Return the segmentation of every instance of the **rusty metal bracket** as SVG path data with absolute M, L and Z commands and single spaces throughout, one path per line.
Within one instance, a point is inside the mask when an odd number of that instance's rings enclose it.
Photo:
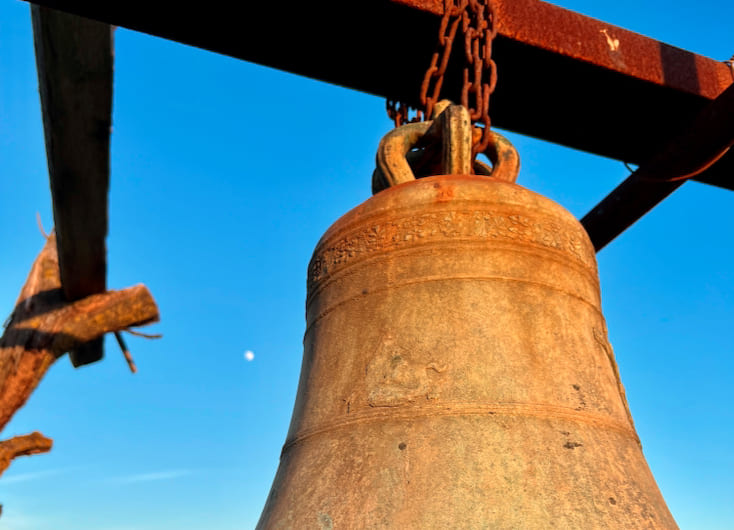
M 694 177 L 719 162 L 734 143 L 734 84 L 732 84 L 701 112 L 686 131 L 671 140 L 662 151 L 642 165 L 581 220 L 588 233 L 596 250 L 600 250 L 613 239 L 690 178 Z

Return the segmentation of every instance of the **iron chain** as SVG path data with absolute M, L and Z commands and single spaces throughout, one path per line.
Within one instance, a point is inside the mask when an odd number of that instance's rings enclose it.
M 453 44 L 460 24 L 464 38 L 465 64 L 461 97 L 461 104 L 468 109 L 473 123 L 479 123 L 483 125 L 482 139 L 472 149 L 473 158 L 479 152 L 485 151 L 491 140 L 489 110 L 489 99 L 495 87 L 497 79 L 496 65 L 492 58 L 492 43 L 496 33 L 495 12 L 490 0 L 444 0 L 444 13 L 441 20 L 437 46 L 423 80 L 420 93 L 420 107 L 413 118 L 409 120 L 409 108 L 407 104 L 393 100 L 387 100 L 388 115 L 394 122 L 396 127 L 411 122 L 431 119 L 434 106 L 438 102 Z
M 467 65 L 464 69 L 464 81 L 461 103 L 469 110 L 472 121 L 482 123 L 484 127 L 482 137 L 478 145 L 473 146 L 473 156 L 487 148 L 490 141 L 489 99 L 496 86 L 497 78 L 496 65 L 492 58 L 492 43 L 496 34 L 495 15 L 491 2 L 480 0 L 468 0 L 469 9 L 463 11 L 462 24 L 465 41 L 465 52 Z

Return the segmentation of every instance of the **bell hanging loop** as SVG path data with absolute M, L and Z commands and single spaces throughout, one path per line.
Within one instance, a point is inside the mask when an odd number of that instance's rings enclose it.
M 494 131 L 490 131 L 490 141 L 483 153 L 492 163 L 491 167 L 476 159 L 472 160 L 472 147 L 482 140 L 484 129 L 472 126 L 469 111 L 463 106 L 444 100 L 435 105 L 433 120 L 411 123 L 395 128 L 383 137 L 378 147 L 376 158 L 376 166 L 372 180 L 372 193 L 376 194 L 386 188 L 427 176 L 442 175 L 466 175 L 473 174 L 487 176 L 507 182 L 515 182 L 519 171 L 519 157 L 515 148 L 507 139 Z

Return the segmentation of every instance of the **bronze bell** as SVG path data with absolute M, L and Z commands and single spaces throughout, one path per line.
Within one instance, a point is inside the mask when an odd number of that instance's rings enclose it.
M 677 528 L 643 456 L 629 410 L 602 315 L 595 252 L 581 224 L 560 205 L 509 181 L 518 166 L 515 149 L 495 135 L 492 177 L 464 174 L 413 179 L 385 189 L 339 219 L 319 241 L 309 266 L 303 363 L 295 406 L 279 468 L 257 528 L 310 529 L 394 528 L 399 529 L 510 529 Z M 393 140 L 393 150 L 378 165 L 390 175 L 377 175 L 376 183 L 396 180 L 390 165 L 401 166 L 417 141 L 414 128 L 404 135 L 398 128 L 380 147 Z

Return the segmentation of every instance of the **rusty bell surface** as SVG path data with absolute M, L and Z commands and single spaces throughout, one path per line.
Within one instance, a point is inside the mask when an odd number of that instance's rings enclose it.
M 677 528 L 646 463 L 632 422 L 602 314 L 594 250 L 582 226 L 562 206 L 515 184 L 481 176 L 440 176 L 416 180 L 384 190 L 338 220 L 319 241 L 309 267 L 305 351 L 294 413 L 278 470 L 258 528 L 341 529 L 376 528 L 415 529 L 508 529 Z

